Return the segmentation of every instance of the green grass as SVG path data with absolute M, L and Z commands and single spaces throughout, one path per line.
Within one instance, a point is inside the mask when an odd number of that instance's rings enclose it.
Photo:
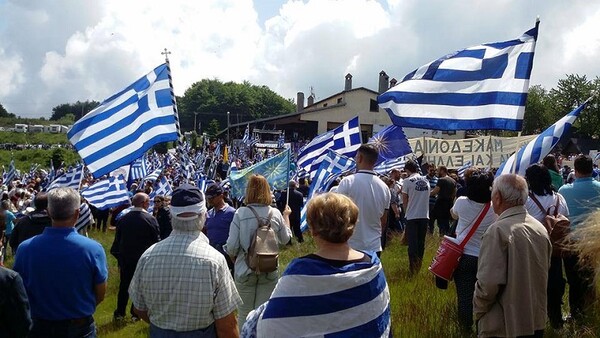
M 439 244 L 439 238 L 435 236 L 427 236 L 423 269 L 414 277 L 409 277 L 408 268 L 407 247 L 400 244 L 399 236 L 393 236 L 382 256 L 382 260 L 391 295 L 392 328 L 394 337 L 465 337 L 457 325 L 456 294 L 454 283 L 450 283 L 447 290 L 436 289 L 432 274 L 426 270 Z M 113 312 L 116 307 L 119 280 L 116 260 L 108 252 L 113 240 L 114 232 L 110 231 L 106 233 L 91 231 L 88 235 L 102 244 L 106 251 L 109 267 L 109 280 L 106 298 L 98 307 L 94 316 L 98 327 L 98 336 L 103 337 L 148 337 L 148 324 L 141 322 L 135 323 L 128 321 L 121 325 L 114 324 L 112 320 Z M 596 305 L 595 312 L 586 326 L 569 324 L 562 331 L 557 332 L 548 327 L 546 331 L 546 337 L 598 337 L 600 333 L 600 306 Z M 283 265 L 282 272 L 291 259 L 314 252 L 316 248 L 311 238 L 307 236 L 306 243 L 283 247 L 279 262 Z M 12 258 L 7 261 L 7 266 L 11 265 Z

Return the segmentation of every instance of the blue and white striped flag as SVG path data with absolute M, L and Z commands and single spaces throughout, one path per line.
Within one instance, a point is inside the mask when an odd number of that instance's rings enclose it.
M 406 156 L 402 156 L 395 159 L 393 159 L 387 160 L 377 165 L 374 169 L 375 172 L 381 175 L 385 175 L 389 173 L 392 169 L 397 169 L 401 170 L 403 169 L 406 162 Z
M 600 152 L 599 152 L 594 156 L 594 160 L 593 161 L 595 162 L 599 160 L 600 158 Z
M 247 146 L 250 141 L 250 135 L 249 124 L 247 124 L 246 131 L 245 129 L 244 135 L 242 139 L 242 143 Z
M 376 255 L 371 253 L 371 261 L 349 264 L 340 269 L 320 260 L 295 259 L 290 263 L 280 279 L 257 323 L 257 337 L 271 336 L 278 337 L 389 337 L 391 328 L 389 291 L 382 265 Z M 249 323 L 253 323 L 252 316 L 256 313 L 251 313 Z
M 157 169 L 145 177 L 144 176 L 144 181 L 148 181 L 155 182 L 158 178 L 162 172 L 163 169 L 161 168 L 157 168 Z
M 65 173 L 50 183 L 50 185 L 45 190 L 49 191 L 55 188 L 62 187 L 71 188 L 75 190 L 79 191 L 80 186 L 83 175 L 83 166 L 80 165 L 70 169 Z
M 457 169 L 457 173 L 458 177 L 463 178 L 464 178 L 465 173 L 468 168 L 472 167 L 472 163 L 471 161 L 467 161 L 465 164 Z
M 321 162 L 327 154 L 328 149 L 335 150 L 336 152 L 345 156 L 353 158 L 361 144 L 361 137 L 360 126 L 358 117 L 355 117 L 342 125 L 334 129 L 316 137 L 299 151 L 297 165 L 299 171 L 300 167 L 310 174 L 311 179 L 315 176 Z
M 154 191 L 156 195 L 167 196 L 171 196 L 173 192 L 173 190 L 171 186 L 166 177 L 163 176 L 155 185 L 155 189 L 152 191 Z
M 316 174 L 314 179 L 311 184 L 307 198 L 308 201 L 316 194 L 327 192 L 327 190 L 334 180 L 344 174 L 355 169 L 356 165 L 354 159 L 341 155 L 334 151 L 328 150 L 326 156 L 322 161 Z M 306 218 L 307 206 L 306 203 L 301 210 L 301 231 L 305 231 L 308 226 Z
M 285 143 L 285 130 L 284 133 L 283 131 L 281 135 L 280 133 L 278 140 L 278 145 L 277 143 L 278 148 L 283 148 Z
M 136 159 L 135 161 L 131 163 L 129 176 L 129 180 L 133 180 L 142 179 L 146 177 L 148 173 L 148 169 L 147 168 L 148 166 L 147 161 L 145 153 L 141 158 Z
M 562 136 L 568 132 L 571 126 L 589 101 L 590 99 L 552 125 L 523 147 L 500 166 L 496 173 L 496 177 L 505 174 L 515 173 L 519 175 L 524 176 L 527 168 L 532 164 L 539 163 L 545 156 L 549 154 L 562 137 Z M 515 164 L 515 154 L 516 156 L 516 167 Z
M 12 159 L 9 165 L 9 169 L 8 170 L 5 174 L 3 180 L 3 184 L 7 185 L 8 186 L 15 177 L 17 172 L 15 167 L 14 160 L 15 159 Z
M 155 144 L 178 140 L 178 134 L 175 115 L 173 110 L 167 65 L 163 64 L 145 76 L 106 100 L 99 106 L 75 123 L 68 132 L 67 136 L 78 152 L 94 177 L 99 177 L 113 170 L 130 163 L 141 156 Z
M 101 210 L 103 210 L 118 206 L 130 200 L 123 176 L 114 177 L 116 176 L 111 176 L 94 184 L 81 192 L 81 194 L 88 202 L 90 204 Z
M 74 226 L 76 230 L 77 231 L 81 230 L 83 227 L 91 223 L 93 219 L 93 216 L 90 209 L 88 205 L 85 202 L 80 205 L 79 212 L 79 216 L 77 221 Z
M 398 126 L 440 130 L 461 130 L 482 129 L 521 130 L 527 97 L 539 24 L 539 21 L 536 26 L 517 39 L 501 42 L 484 44 L 451 53 L 421 67 L 410 73 L 397 85 L 378 97 L 379 106 L 387 111 L 393 123 Z

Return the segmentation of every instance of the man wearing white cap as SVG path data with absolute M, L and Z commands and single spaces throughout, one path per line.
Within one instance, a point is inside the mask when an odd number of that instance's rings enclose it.
M 150 337 L 172 336 L 197 337 L 239 337 L 235 312 L 241 301 L 223 255 L 209 245 L 208 239 L 201 231 L 205 223 L 207 210 L 203 193 L 195 186 L 184 184 L 176 189 L 172 195 L 170 211 L 171 211 L 173 231 L 168 238 L 148 248 L 139 261 L 129 291 L 137 315 L 150 324 Z

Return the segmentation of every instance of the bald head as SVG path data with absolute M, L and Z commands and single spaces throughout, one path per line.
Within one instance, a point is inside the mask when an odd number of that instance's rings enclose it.
M 134 207 L 141 208 L 147 208 L 145 206 L 148 201 L 149 204 L 149 196 L 145 193 L 138 193 L 134 195 L 132 199 L 132 204 Z

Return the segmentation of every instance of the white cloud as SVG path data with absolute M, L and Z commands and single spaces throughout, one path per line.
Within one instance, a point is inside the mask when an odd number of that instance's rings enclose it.
M 11 93 L 19 90 L 24 81 L 24 77 L 22 71 L 22 58 L 16 55 L 10 56 L 6 55 L 4 50 L 0 48 L 0 83 L 4 84 L 0 88 L 0 98 L 4 97 Z

